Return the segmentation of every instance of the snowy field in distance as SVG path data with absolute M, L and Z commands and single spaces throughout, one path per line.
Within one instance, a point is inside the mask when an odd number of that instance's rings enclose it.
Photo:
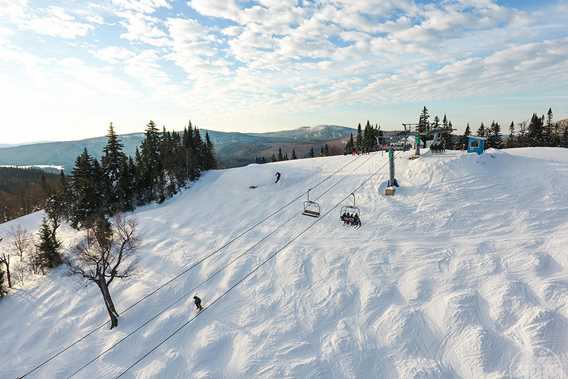
M 380 171 L 356 193 L 364 227 L 356 231 L 340 224 L 337 208 L 253 275 L 126 374 L 124 378 L 482 378 L 568 377 L 568 149 L 535 148 L 493 151 L 481 156 L 452 152 L 411 161 L 402 156 L 397 161 L 397 178 L 402 186 L 393 198 L 384 197 L 380 191 L 387 177 L 386 154 L 364 155 L 311 192 L 326 212 L 374 172 Z M 120 311 L 192 263 L 212 251 L 355 158 L 350 156 L 299 160 L 209 172 L 190 189 L 163 204 L 143 207 L 134 212 L 143 241 L 139 253 L 139 273 L 129 281 L 113 283 L 111 290 Z M 16 290 L 0 302 L 0 378 L 14 378 L 107 319 L 98 290 L 66 275 L 63 267 Z M 64 378 L 267 235 L 294 215 L 299 215 L 198 290 L 206 306 L 257 265 L 317 220 L 301 216 L 302 198 L 160 292 L 121 316 L 118 330 L 101 329 L 30 376 L 36 378 Z M 79 373 L 78 378 L 113 378 L 193 315 L 192 292 L 178 304 Z M 41 220 L 41 212 L 0 225 L 0 235 L 6 236 L 18 223 L 35 232 Z M 65 227 L 61 235 L 68 248 L 77 237 L 74 231 Z M 283 174 L 281 184 L 272 183 L 276 170 Z

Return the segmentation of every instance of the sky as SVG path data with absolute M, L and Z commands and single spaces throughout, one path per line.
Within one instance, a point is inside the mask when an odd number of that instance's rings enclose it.
M 528 119 L 533 112 L 544 114 L 551 106 L 556 119 L 568 118 L 568 0 L 440 0 L 435 2 L 414 0 L 113 0 L 98 1 L 0 0 L 0 107 L 2 120 L 0 144 L 55 140 L 67 140 L 104 135 L 111 121 L 119 133 L 142 131 L 150 119 L 171 129 L 181 129 L 189 120 L 203 128 L 226 131 L 262 132 L 323 124 L 351 126 L 370 120 L 386 130 L 399 129 L 402 122 L 415 122 L 422 107 L 427 106 L 432 115 L 447 116 L 460 131 L 469 122 L 475 128 L 482 122 L 499 121 L 503 124 Z

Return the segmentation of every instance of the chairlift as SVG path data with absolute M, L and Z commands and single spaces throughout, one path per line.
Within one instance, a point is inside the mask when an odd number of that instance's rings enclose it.
M 348 205 L 342 206 L 342 207 L 340 211 L 340 220 L 345 223 L 346 223 L 346 217 L 354 218 L 356 217 L 359 222 L 359 225 L 355 225 L 359 227 L 360 227 L 360 209 L 356 206 L 355 195 L 354 193 L 350 193 L 353 198 L 353 205 Z
M 316 218 L 320 216 L 320 206 L 317 202 L 309 200 L 309 194 L 311 190 L 310 188 L 307 192 L 307 201 L 304 202 L 304 209 L 302 214 L 311 217 L 316 217 Z

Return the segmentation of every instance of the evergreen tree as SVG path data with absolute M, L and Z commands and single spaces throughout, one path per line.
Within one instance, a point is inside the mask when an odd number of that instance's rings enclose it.
M 427 109 L 424 105 L 424 107 L 419 117 L 418 128 L 417 126 L 418 133 L 422 135 L 428 132 L 430 128 L 429 117 L 430 117 Z
M 535 113 L 533 115 L 528 126 L 528 135 L 527 135 L 529 146 L 543 146 L 545 142 L 544 139 L 544 131 L 543 118 L 538 117 Z
M 109 215 L 109 185 L 106 176 L 102 167 L 97 159 L 92 159 L 93 165 L 92 176 L 91 180 L 93 181 L 95 191 L 93 204 L 94 204 L 93 212 L 95 216 Z
M 39 243 L 37 246 L 39 253 L 39 262 L 42 268 L 55 268 L 63 262 L 59 251 L 60 250 L 61 244 L 54 235 L 52 228 L 47 218 L 44 218 L 39 231 Z
M 292 160 L 296 160 L 297 158 L 296 153 L 294 148 L 292 151 Z
M 211 140 L 210 139 L 208 132 L 206 132 L 206 143 L 205 143 L 207 151 L 207 169 L 213 169 L 217 168 L 217 164 L 215 155 L 215 151 L 214 146 Z
M 143 188 L 144 200 L 145 202 L 149 202 L 158 199 L 160 193 L 163 189 L 159 188 L 161 184 L 160 181 L 162 174 L 162 170 L 160 156 L 160 137 L 159 132 L 154 122 L 150 121 L 146 126 L 145 137 L 141 145 L 141 157 L 142 165 L 140 169 L 141 184 Z
M 434 121 L 431 126 L 432 129 L 435 129 L 440 127 L 440 120 L 438 116 L 437 115 L 434 117 Z
M 445 113 L 443 119 L 442 123 L 442 127 L 444 128 L 448 128 L 449 126 L 448 120 L 446 115 Z
M 160 202 L 165 200 L 165 196 L 170 197 L 177 193 L 178 188 L 182 188 L 185 175 L 183 173 L 183 165 L 181 163 L 179 151 L 181 147 L 178 142 L 178 138 L 175 132 L 171 133 L 165 129 L 164 126 L 160 142 L 160 159 L 162 171 L 159 180 L 161 192 L 158 195 Z
M 312 146 L 310 149 L 310 157 L 313 158 L 315 157 L 314 147 Z
M 124 195 L 120 193 L 121 189 L 119 185 L 123 165 L 127 159 L 127 158 L 123 151 L 123 146 L 115 132 L 112 123 L 110 123 L 107 135 L 107 142 L 103 150 L 101 161 L 103 171 L 106 178 L 106 183 L 108 187 L 106 191 L 108 198 L 109 213 L 113 214 L 120 210 L 120 201 L 119 199 L 124 197 Z
M 141 154 L 138 148 L 136 148 L 135 153 L 135 158 L 134 162 L 135 166 L 135 174 L 133 178 L 135 188 L 135 192 L 136 204 L 140 205 L 144 204 L 144 196 L 146 191 L 145 186 L 145 180 L 142 175 L 143 172 L 145 172 L 144 165 Z
M 561 140 L 561 146 L 563 147 L 567 147 L 568 149 L 568 126 L 565 126 L 563 132 L 563 134 Z
M 363 136 L 361 124 L 359 122 L 357 130 L 356 142 L 356 146 L 357 152 L 361 152 L 362 150 L 363 140 Z
M 204 143 L 201 137 L 200 130 L 195 126 L 193 133 L 193 148 L 196 165 L 198 169 L 199 173 L 205 169 L 206 153 Z
M 325 156 L 324 153 L 324 148 L 322 145 L 320 148 L 320 157 L 324 157 Z
M 482 122 L 478 130 L 477 131 L 477 136 L 481 137 L 485 137 L 486 135 L 484 123 Z
M 326 143 L 324 146 L 324 152 L 325 156 L 329 156 L 330 154 L 329 147 Z
M 545 140 L 543 141 L 545 146 L 554 146 L 555 142 L 555 140 L 554 129 L 552 121 L 553 117 L 552 109 L 550 107 L 547 113 L 546 122 L 544 126 L 543 139 Z
M 70 220 L 73 227 L 77 228 L 88 225 L 92 220 L 97 211 L 98 205 L 97 192 L 94 174 L 93 160 L 86 149 L 76 160 L 72 173 L 72 188 L 74 201 L 70 214 Z
M 272 154 L 271 161 L 273 162 L 277 162 L 278 160 L 274 152 Z
M 525 147 L 529 145 L 528 141 L 527 130 L 527 125 L 526 121 L 524 121 L 518 124 L 518 134 L 516 142 L 518 147 Z
M 133 158 L 129 158 L 124 161 L 121 168 L 119 184 L 119 192 L 120 196 L 118 200 L 119 201 L 120 209 L 123 211 L 130 211 L 134 209 L 134 202 L 136 188 L 135 183 L 136 168 L 132 159 Z
M 183 151 L 183 157 L 184 167 L 186 175 L 186 180 L 195 180 L 199 175 L 196 164 L 195 153 L 193 146 L 194 141 L 193 136 L 193 131 L 191 121 L 189 121 L 187 128 L 184 128 L 182 139 Z
M 460 140 L 462 146 L 460 148 L 466 149 L 468 144 L 468 136 L 472 135 L 471 134 L 471 129 L 469 123 L 467 123 L 464 133 Z
M 514 122 L 510 122 L 512 123 L 509 126 L 509 134 L 507 140 L 506 147 L 508 148 L 512 148 L 516 146 L 515 139 L 515 127 Z
M 499 123 L 494 121 L 491 126 L 490 135 L 489 139 L 491 147 L 495 148 L 496 149 L 502 149 L 504 146 L 502 137 L 501 132 L 501 128 L 499 124 Z
M 354 142 L 353 135 L 351 132 L 350 137 L 345 147 L 345 152 L 344 152 L 347 156 L 347 154 L 351 154 L 354 148 Z
M 283 161 L 284 159 L 281 147 L 279 147 L 278 152 L 278 161 Z

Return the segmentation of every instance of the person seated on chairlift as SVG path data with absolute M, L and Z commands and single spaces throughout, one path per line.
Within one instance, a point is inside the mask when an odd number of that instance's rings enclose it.
M 349 225 L 351 225 L 352 221 L 352 216 L 349 212 L 345 213 L 344 222 L 344 224 Z
M 359 217 L 356 213 L 353 218 L 353 225 L 356 226 L 361 226 L 361 222 Z

